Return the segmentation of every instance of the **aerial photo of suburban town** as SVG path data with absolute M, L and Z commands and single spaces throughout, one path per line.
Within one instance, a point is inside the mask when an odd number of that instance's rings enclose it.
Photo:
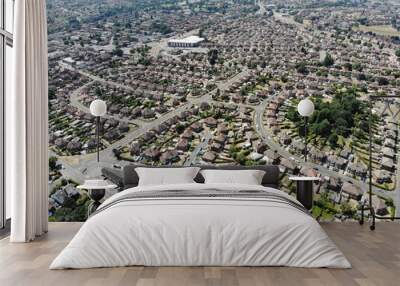
M 388 218 L 400 213 L 400 164 L 398 159 L 400 106 L 400 0 L 80 0 L 48 0 L 49 120 L 50 183 L 49 219 L 53 221 L 82 221 L 86 219 L 89 200 L 86 192 L 75 187 L 86 179 L 104 176 L 110 180 L 126 164 L 170 165 L 227 164 L 256 165 L 277 164 L 281 171 L 280 189 L 295 195 L 296 184 L 288 178 L 294 175 L 320 177 L 315 186 L 313 216 L 322 221 L 341 221 L 357 219 L 360 214 L 359 207 L 366 201 L 369 185 L 369 125 L 372 138 L 372 201 L 376 214 Z M 100 119 L 100 163 L 96 158 L 96 120 L 89 112 L 89 105 L 95 98 L 107 102 L 107 114 Z M 297 104 L 304 98 L 312 99 L 316 109 L 308 121 L 307 131 L 308 152 L 305 153 L 305 122 L 297 110 Z M 103 166 L 112 171 L 102 173 Z

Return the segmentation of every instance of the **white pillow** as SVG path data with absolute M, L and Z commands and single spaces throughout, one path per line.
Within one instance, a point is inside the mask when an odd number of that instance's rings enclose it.
M 178 168 L 152 168 L 138 167 L 134 169 L 138 175 L 139 179 L 138 186 L 159 185 L 174 184 L 178 184 L 195 183 L 194 180 L 200 169 L 200 168 L 196 167 Z
M 203 170 L 199 173 L 204 177 L 206 184 L 218 183 L 235 184 L 261 185 L 263 178 L 265 174 L 265 171 L 259 170 L 218 170 L 210 169 L 208 170 Z

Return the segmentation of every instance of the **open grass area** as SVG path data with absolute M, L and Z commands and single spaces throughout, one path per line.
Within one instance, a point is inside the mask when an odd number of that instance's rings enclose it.
M 357 31 L 370 32 L 377 33 L 375 34 L 386 36 L 400 36 L 400 31 L 397 30 L 390 25 L 379 25 L 369 26 L 361 25 L 358 27 L 354 27 L 353 29 Z

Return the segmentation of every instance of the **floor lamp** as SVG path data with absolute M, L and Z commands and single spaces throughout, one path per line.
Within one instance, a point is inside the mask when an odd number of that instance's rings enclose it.
M 307 157 L 308 153 L 307 146 L 308 141 L 307 139 L 308 131 L 307 133 L 308 118 L 311 117 L 315 109 L 315 107 L 313 103 L 310 99 L 307 98 L 300 101 L 297 107 L 298 111 L 298 112 L 305 120 L 304 130 L 305 142 L 305 152 L 304 156 L 305 158 L 305 162 L 307 162 Z
M 368 205 L 366 208 L 364 205 L 364 201 L 361 205 L 361 217 L 359 221 L 361 225 L 364 223 L 364 215 L 365 210 L 369 210 L 372 221 L 370 226 L 370 230 L 375 230 L 376 222 L 376 218 L 381 219 L 388 219 L 379 215 L 375 213 L 375 210 L 372 203 L 372 189 L 373 185 L 372 180 L 373 176 L 372 175 L 373 170 L 372 165 L 372 154 L 373 142 L 372 136 L 373 122 L 372 117 L 374 113 L 373 110 L 373 102 L 381 100 L 389 100 L 400 99 L 400 96 L 396 95 L 370 95 L 369 98 L 369 104 L 368 102 L 369 110 L 368 116 L 369 144 L 369 153 L 368 172 L 369 176 L 368 185 Z M 400 217 L 394 216 L 390 218 L 392 221 L 396 220 L 400 220 Z M 398 186 L 395 187 L 398 188 Z
M 106 114 L 107 110 L 107 106 L 104 100 L 94 100 L 90 105 L 90 111 L 92 115 L 96 117 L 96 135 L 97 155 L 97 162 L 99 162 L 99 152 L 100 140 L 99 136 L 100 130 L 100 117 L 104 116 Z

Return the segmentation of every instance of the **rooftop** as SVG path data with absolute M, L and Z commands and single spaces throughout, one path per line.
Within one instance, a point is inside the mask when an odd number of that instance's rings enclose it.
M 206 39 L 196 36 L 190 36 L 183 39 L 172 39 L 167 42 L 171 42 L 180 43 L 194 44 L 199 43 L 205 40 Z

